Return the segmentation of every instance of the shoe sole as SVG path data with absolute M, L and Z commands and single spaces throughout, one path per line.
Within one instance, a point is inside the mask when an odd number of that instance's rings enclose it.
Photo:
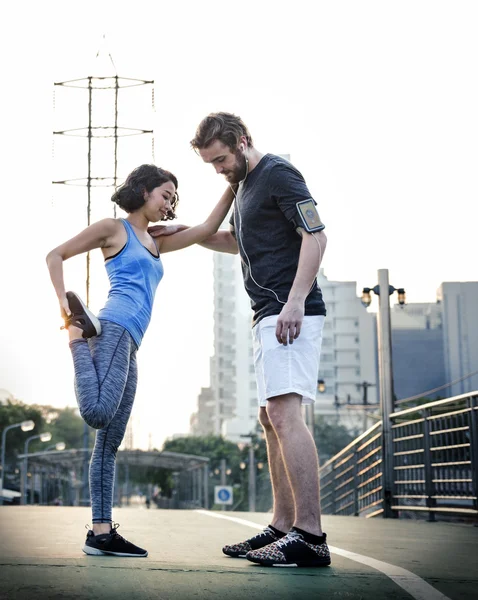
M 109 556 L 130 557 L 136 557 L 136 558 L 149 556 L 147 551 L 145 554 L 136 554 L 118 553 L 105 551 L 89 546 L 85 545 L 82 550 L 85 554 L 93 556 L 104 556 L 111 555 Z
M 223 553 L 227 556 L 233 558 L 246 558 L 246 554 L 241 554 L 231 553 L 225 552 L 223 549 Z
M 289 563 L 285 564 L 281 563 L 277 563 L 271 560 L 270 561 L 250 558 L 246 557 L 249 561 L 262 566 L 270 567 L 293 568 L 310 568 L 325 567 L 330 566 L 332 560 L 328 559 L 321 561 L 299 561 L 295 563 Z
M 101 324 L 97 317 L 95 316 L 83 302 L 79 296 L 74 292 L 69 291 L 66 294 L 68 302 L 70 308 L 74 314 L 80 314 L 82 311 L 87 317 L 90 320 L 91 326 L 96 332 L 90 336 L 89 334 L 88 337 L 93 337 L 101 335 Z

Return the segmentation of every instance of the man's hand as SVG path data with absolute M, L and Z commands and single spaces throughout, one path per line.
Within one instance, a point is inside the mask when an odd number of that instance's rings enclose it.
M 292 342 L 299 337 L 304 316 L 304 301 L 289 300 L 284 306 L 278 318 L 276 328 L 276 337 L 279 343 L 285 345 L 294 343 Z
M 172 235 L 181 231 L 185 230 L 189 228 L 189 226 L 177 224 L 171 225 L 157 225 L 148 227 L 148 232 L 153 238 L 164 236 Z

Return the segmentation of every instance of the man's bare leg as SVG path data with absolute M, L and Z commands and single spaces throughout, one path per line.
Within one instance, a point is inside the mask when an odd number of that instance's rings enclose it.
M 309 430 L 304 421 L 301 408 L 301 396 L 297 394 L 287 394 L 268 400 L 267 406 L 267 414 L 278 439 L 285 467 L 294 499 L 295 509 L 295 520 L 293 525 L 307 532 L 318 536 L 322 535 L 320 507 L 318 464 L 318 459 L 316 447 Z
M 294 500 L 283 460 L 278 438 L 268 417 L 265 406 L 259 409 L 259 420 L 263 428 L 266 437 L 268 461 L 273 494 L 273 518 L 270 524 L 280 531 L 287 533 L 294 523 L 295 517 L 295 513 Z

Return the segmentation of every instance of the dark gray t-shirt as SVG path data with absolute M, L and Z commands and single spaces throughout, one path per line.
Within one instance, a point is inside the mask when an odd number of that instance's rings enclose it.
M 266 154 L 248 175 L 244 183 L 239 186 L 230 223 L 234 228 L 241 258 L 245 289 L 250 297 L 254 313 L 253 325 L 266 316 L 278 315 L 287 301 L 297 270 L 302 238 L 297 232 L 294 220 L 297 216 L 296 202 L 312 197 L 301 174 L 292 164 L 278 156 Z M 326 315 L 325 305 L 316 280 L 305 302 L 305 315 Z

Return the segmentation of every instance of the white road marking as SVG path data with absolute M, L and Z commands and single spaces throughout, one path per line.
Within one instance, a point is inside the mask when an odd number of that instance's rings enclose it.
M 331 552 L 337 554 L 354 561 L 371 567 L 383 573 L 417 600 L 450 600 L 449 598 L 437 590 L 417 575 L 405 569 L 373 558 L 352 552 L 333 546 L 328 546 Z M 264 525 L 240 518 L 227 516 L 204 510 L 196 510 L 195 512 L 215 518 L 224 519 L 257 529 L 262 529 Z

